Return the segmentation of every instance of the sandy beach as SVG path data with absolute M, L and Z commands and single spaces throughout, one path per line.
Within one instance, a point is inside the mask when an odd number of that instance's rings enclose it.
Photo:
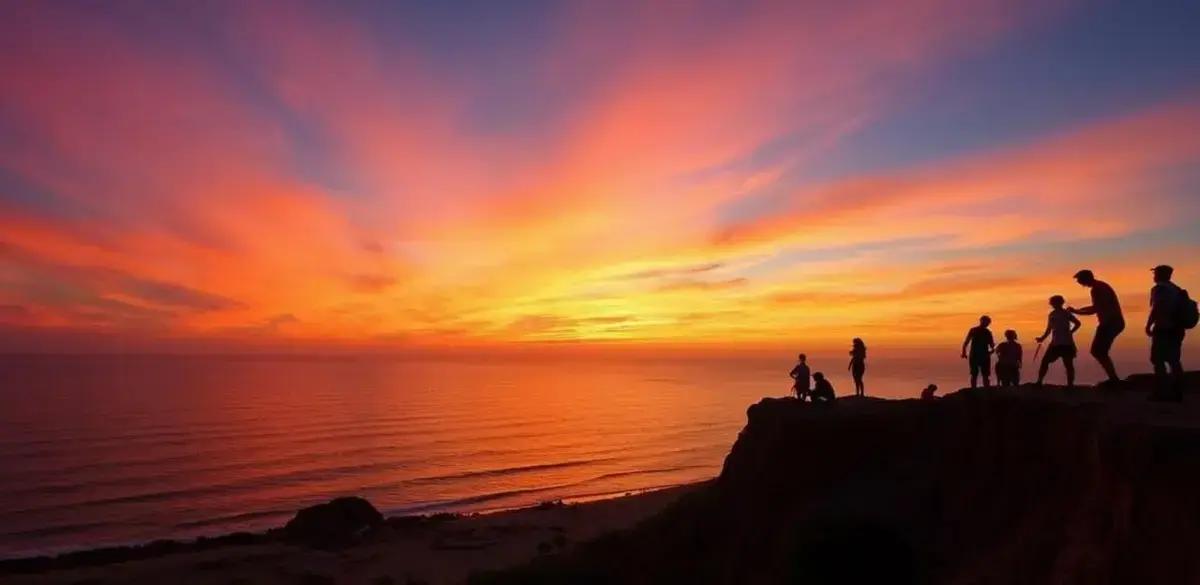
M 0 581 L 12 585 L 91 584 L 278 584 L 450 584 L 463 583 L 472 572 L 500 569 L 522 563 L 541 555 L 553 555 L 569 551 L 576 544 L 615 531 L 629 528 L 660 511 L 695 486 L 682 486 L 592 502 L 543 506 L 485 514 L 461 516 L 384 530 L 370 541 L 338 551 L 321 551 L 277 542 L 227 546 L 206 550 L 184 551 L 141 560 L 66 569 L 56 569 L 34 574 L 0 574 Z

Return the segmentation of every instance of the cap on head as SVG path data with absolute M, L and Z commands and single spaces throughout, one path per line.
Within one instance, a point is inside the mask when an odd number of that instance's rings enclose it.
M 1087 269 L 1083 269 L 1074 274 L 1074 279 L 1082 283 L 1087 283 L 1091 282 L 1095 280 L 1094 274 L 1091 270 Z
M 989 325 L 992 321 L 993 320 L 989 317 L 991 316 L 989 316 L 985 315 L 981 316 L 979 320 L 981 324 L 985 326 Z
M 1156 278 L 1169 279 L 1173 276 L 1173 268 L 1168 265 L 1159 265 L 1152 269 L 1154 273 Z
M 1055 295 L 1049 298 L 1049 304 L 1056 307 L 1059 307 L 1065 304 L 1065 300 L 1063 296 L 1059 295 Z
M 935 391 L 939 388 L 938 387 L 936 384 L 929 384 L 927 387 L 928 390 Z

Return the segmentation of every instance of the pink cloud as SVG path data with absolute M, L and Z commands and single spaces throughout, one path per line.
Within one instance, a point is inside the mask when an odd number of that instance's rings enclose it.
M 743 276 L 778 249 L 826 247 L 929 236 L 940 241 L 918 252 L 980 250 L 1024 240 L 1122 236 L 1163 219 L 1169 210 L 1143 204 L 1160 171 L 1200 159 L 1200 119 L 1194 98 L 1007 149 L 892 173 L 793 187 L 782 212 L 714 233 L 718 208 L 760 189 L 788 187 L 789 170 L 810 165 L 833 144 L 884 112 L 901 82 L 946 61 L 983 49 L 1016 28 L 1054 16 L 1033 2 L 923 0 L 913 3 L 866 1 L 843 4 L 792 2 L 740 3 L 715 20 L 705 6 L 652 3 L 570 5 L 550 29 L 545 50 L 527 62 L 528 91 L 552 112 L 528 116 L 530 128 L 480 133 L 469 118 L 491 82 L 442 70 L 404 38 L 382 38 L 365 24 L 313 6 L 269 11 L 248 4 L 205 12 L 226 59 L 134 38 L 109 20 L 86 18 L 50 4 L 18 11 L 26 35 L 0 56 L 0 75 L 12 82 L 0 96 L 0 109 L 15 122 L 21 140 L 0 141 L 0 166 L 20 182 L 0 197 L 0 244 L 21 252 L 6 256 L 0 297 L 0 319 L 25 326 L 163 328 L 170 335 L 282 337 L 329 340 L 402 339 L 510 341 L 514 339 L 581 336 L 677 338 L 691 333 L 757 335 L 779 325 L 753 322 L 757 303 L 780 298 L 804 275 L 784 269 Z M 891 293 L 924 302 L 947 290 L 969 293 L 1024 290 L 1026 279 L 1000 276 L 983 292 L 979 280 L 922 273 Z M 754 154 L 784 138 L 790 146 L 778 160 L 759 161 Z M 72 291 L 71 299 L 52 298 L 43 288 L 56 284 Z M 878 268 L 886 251 L 860 261 Z M 845 274 L 829 272 L 830 283 L 851 282 Z
M 715 241 L 724 247 L 819 240 L 834 233 L 853 233 L 855 225 L 870 224 L 872 229 L 852 238 L 860 240 L 904 233 L 948 234 L 965 244 L 983 245 L 1015 241 L 1041 232 L 1080 237 L 1113 236 L 1170 219 L 1166 209 L 1142 206 L 1140 190 L 1154 185 L 1161 171 L 1200 159 L 1200 103 L 1189 96 L 1177 103 L 1110 120 L 1017 147 L 888 175 L 858 177 L 799 189 L 791 195 L 791 208 L 779 214 L 735 225 L 719 233 Z M 971 219 L 968 210 L 986 208 L 994 210 L 982 218 Z

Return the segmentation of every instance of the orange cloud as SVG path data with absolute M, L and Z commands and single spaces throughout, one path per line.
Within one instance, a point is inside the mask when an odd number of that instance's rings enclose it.
M 867 122 L 884 115 L 897 83 L 994 42 L 1047 12 L 1019 2 L 926 0 L 815 6 L 799 2 L 742 3 L 719 21 L 689 17 L 699 7 L 656 4 L 570 6 L 559 13 L 545 46 L 522 62 L 523 102 L 547 107 L 526 117 L 529 127 L 491 127 L 493 79 L 477 79 L 440 68 L 406 38 L 387 38 L 365 23 L 312 8 L 268 12 L 253 6 L 215 10 L 222 60 L 193 47 L 147 45 L 110 20 L 85 18 L 65 7 L 24 8 L 14 15 L 26 35 L 0 56 L 0 75 L 12 82 L 0 96 L 0 114 L 22 138 L 0 143 L 0 324 L 25 328 L 151 332 L 164 338 L 263 339 L 351 345 L 492 344 L 530 341 L 605 341 L 753 343 L 785 337 L 835 341 L 868 327 L 913 344 L 944 335 L 989 306 L 1004 319 L 1036 321 L 1035 306 L 1076 261 L 1108 267 L 1126 288 L 1144 287 L 1140 266 L 1160 257 L 1187 268 L 1196 246 L 1145 239 L 1146 230 L 1196 217 L 1157 190 L 1171 171 L 1200 161 L 1200 104 L 1195 97 L 1014 146 L 886 173 L 863 173 L 820 183 L 794 178 Z M 782 206 L 734 225 L 719 211 L 769 190 L 783 191 Z M 1087 241 L 1108 242 L 1115 251 L 1060 254 L 1020 246 L 1064 247 Z
M 807 187 L 793 194 L 791 210 L 764 219 L 733 226 L 720 233 L 716 242 L 730 246 L 829 240 L 832 232 L 853 234 L 853 226 L 869 222 L 871 238 L 911 232 L 946 235 L 963 244 L 998 243 L 1050 232 L 1064 238 L 1114 236 L 1140 227 L 1170 221 L 1169 208 L 1141 206 L 1137 191 L 1151 187 L 1156 173 L 1200 159 L 1200 102 L 1190 97 L 1183 102 L 1061 135 L 1033 144 L 894 175 L 856 178 L 831 184 Z M 988 214 L 972 219 L 968 214 L 972 208 L 988 208 Z

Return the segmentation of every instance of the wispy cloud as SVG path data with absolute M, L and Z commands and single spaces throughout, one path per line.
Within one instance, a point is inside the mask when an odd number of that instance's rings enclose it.
M 1131 267 L 1166 261 L 1196 271 L 1195 239 L 1161 237 L 1164 229 L 1196 233 L 1200 208 L 1193 200 L 1200 157 L 1200 94 L 1189 92 L 1007 137 L 1004 142 L 951 150 L 915 165 L 876 165 L 872 152 L 839 152 L 852 162 L 832 175 L 824 167 L 848 140 L 893 116 L 914 91 L 968 61 L 1074 12 L 1069 3 L 933 0 L 902 3 L 870 0 L 842 4 L 772 1 L 725 4 L 572 3 L 529 15 L 536 32 L 473 48 L 411 33 L 394 13 L 363 6 L 299 5 L 280 12 L 261 5 L 216 3 L 189 7 L 187 25 L 164 7 L 113 7 L 102 17 L 82 5 L 21 4 L 0 23 L 0 78 L 0 270 L 0 322 L 29 328 L 152 332 L 166 336 L 449 344 L 601 339 L 748 342 L 786 335 L 831 338 L 890 319 L 912 325 L 889 333 L 912 341 L 944 332 L 994 299 L 1005 319 L 1060 285 L 1060 271 L 1077 262 L 1115 269 L 1124 286 L 1141 286 Z M 157 34 L 140 34 L 145 22 L 172 23 Z
M 710 272 L 722 268 L 724 264 L 718 263 L 704 263 L 684 266 L 661 268 L 648 269 L 622 275 L 617 278 L 634 280 L 645 279 L 655 279 L 677 277 L 683 277 Z

